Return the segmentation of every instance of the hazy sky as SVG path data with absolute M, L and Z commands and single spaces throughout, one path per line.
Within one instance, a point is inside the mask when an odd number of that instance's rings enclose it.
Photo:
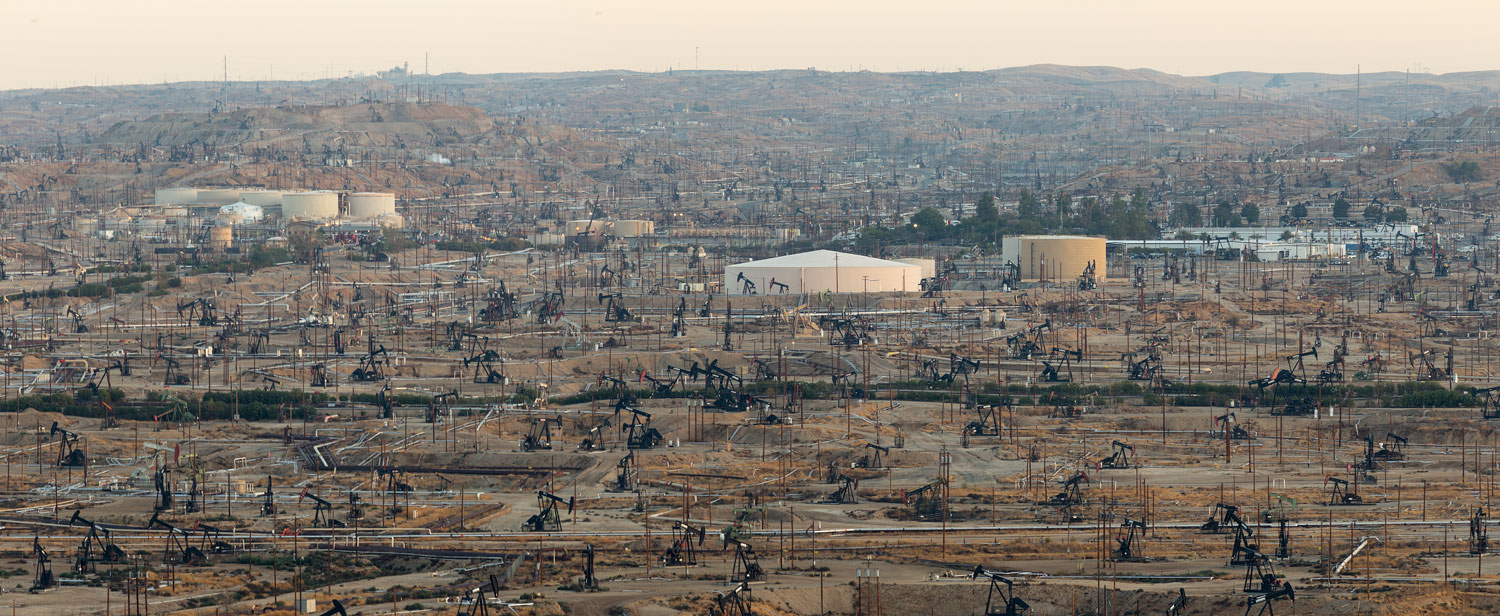
M 624 69 L 658 71 L 674 68 L 732 69 L 815 68 L 830 70 L 977 70 L 1042 63 L 1150 68 L 1194 76 L 1235 70 L 1340 72 L 1394 70 L 1449 72 L 1500 68 L 1499 3 L 1492 0 L 1259 0 L 1031 0 L 912 1 L 876 0 L 651 0 L 407 1 L 253 0 L 222 2 L 198 0 L 0 0 L 0 48 L 6 59 L 0 89 L 221 79 L 226 55 L 230 80 L 303 79 L 371 72 L 407 62 L 419 73 L 428 53 L 431 71 L 476 73 Z

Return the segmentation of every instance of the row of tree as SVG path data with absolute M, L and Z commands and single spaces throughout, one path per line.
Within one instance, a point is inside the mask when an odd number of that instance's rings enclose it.
M 1138 189 L 1127 198 L 1117 194 L 1106 200 L 1089 197 L 1077 200 L 1065 191 L 1039 197 L 1027 189 L 1021 193 L 1015 213 L 1001 213 L 992 194 L 987 192 L 979 199 L 973 215 L 951 224 L 935 207 L 925 207 L 911 217 L 909 226 L 885 227 L 868 227 L 862 230 L 856 243 L 857 249 L 867 253 L 879 245 L 924 242 L 960 242 L 972 245 L 993 245 L 1006 235 L 1069 233 L 1104 236 L 1114 239 L 1156 239 L 1160 232 L 1150 216 L 1149 204 L 1143 191 Z

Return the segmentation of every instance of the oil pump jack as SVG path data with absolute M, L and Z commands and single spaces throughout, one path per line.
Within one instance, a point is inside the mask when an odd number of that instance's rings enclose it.
M 452 407 L 450 403 L 458 398 L 458 392 L 454 390 L 446 393 L 435 394 L 429 399 L 424 417 L 425 423 L 443 423 L 451 414 Z
M 617 464 L 617 473 L 614 481 L 612 485 L 613 489 L 618 492 L 629 492 L 634 490 L 636 486 L 635 479 L 636 479 L 637 469 L 634 458 L 635 454 L 635 450 L 630 450 Z
M 532 418 L 529 433 L 522 439 L 521 446 L 523 451 L 552 450 L 552 439 L 551 426 L 554 420 L 536 417 Z
M 368 352 L 361 357 L 361 364 L 350 375 L 353 380 L 361 382 L 373 382 L 385 379 L 383 367 L 390 364 L 389 354 L 383 344 L 376 345 L 373 333 L 368 337 Z
M 304 488 L 298 500 L 299 506 L 304 498 L 311 498 L 314 502 L 314 515 L 311 527 L 318 528 L 344 528 L 346 523 L 335 518 L 332 513 L 332 503 L 310 492 L 309 486 Z
M 838 478 L 843 484 L 823 502 L 830 504 L 853 504 L 857 503 L 857 491 L 859 482 L 857 478 L 853 478 L 843 474 L 839 474 Z
M 1475 508 L 1472 513 L 1469 523 L 1469 553 L 1477 555 L 1486 553 L 1488 549 L 1488 525 L 1484 508 Z
M 1120 524 L 1120 532 L 1116 537 L 1117 545 L 1113 555 L 1113 560 L 1123 562 L 1144 561 L 1140 544 L 1144 535 L 1145 526 L 1144 522 L 1127 518 Z
M 628 406 L 621 407 L 617 405 L 617 415 L 620 410 L 628 411 L 631 415 L 631 421 L 622 427 L 626 434 L 627 449 L 653 449 L 665 441 L 664 437 L 657 429 L 650 427 L 651 414 L 642 410 Z
M 757 292 L 756 284 L 741 271 L 736 278 L 736 282 L 742 284 L 742 294 L 747 295 L 755 295 Z
M 710 616 L 752 616 L 753 612 L 746 597 L 750 594 L 750 586 L 748 582 L 742 581 L 729 591 L 720 593 L 714 598 L 715 604 L 710 612 Z
M 199 544 L 207 548 L 209 552 L 217 554 L 227 554 L 235 552 L 235 547 L 223 539 L 225 533 L 223 529 L 199 521 L 195 525 L 193 530 L 199 533 L 202 538 Z
M 1081 485 L 1090 482 L 1087 474 L 1078 470 L 1073 476 L 1062 482 L 1062 491 L 1051 497 L 1047 504 L 1052 506 L 1069 507 L 1085 504 L 1081 489 Z
M 189 544 L 190 531 L 185 530 L 160 519 L 158 514 L 153 514 L 148 524 L 148 528 L 166 530 L 168 535 L 164 543 L 163 563 L 192 566 L 205 566 L 209 564 L 205 554 L 198 548 Z
M 573 499 L 566 499 L 544 491 L 538 491 L 537 494 L 540 511 L 527 519 L 522 527 L 522 531 L 539 532 L 553 532 L 561 530 L 561 517 L 558 511 L 560 505 L 566 505 L 569 515 L 573 512 L 575 503 Z
M 96 562 L 116 563 L 123 562 L 126 558 L 126 553 L 112 542 L 109 531 L 82 517 L 80 510 L 75 510 L 69 522 L 70 526 L 86 525 L 90 529 L 78 547 L 74 567 L 74 571 L 78 573 L 88 573 L 92 571 Z
M 1271 559 L 1253 548 L 1247 547 L 1241 547 L 1241 560 L 1245 567 L 1243 592 L 1271 592 L 1283 583 L 1276 574 Z
M 975 410 L 977 417 L 975 421 L 970 421 L 964 428 L 961 438 L 961 443 L 965 448 L 969 445 L 970 437 L 989 437 L 1000 436 L 1003 430 L 1001 413 L 1011 409 L 1011 399 L 1005 395 L 998 404 L 990 405 L 976 405 Z
M 343 604 L 339 600 L 335 599 L 331 601 L 331 607 L 324 612 L 317 616 L 349 616 Z
M 1215 514 L 1211 513 L 1208 521 L 1200 526 L 1200 530 L 1207 532 L 1219 532 L 1220 528 L 1228 527 L 1232 528 L 1234 533 L 1230 562 L 1231 565 L 1245 565 L 1244 555 L 1250 552 L 1256 552 L 1258 546 L 1251 542 L 1254 537 L 1255 531 L 1245 523 L 1238 514 L 1239 510 L 1237 506 L 1221 503 L 1217 503 L 1215 512 L 1222 512 L 1222 520 L 1215 519 Z
M 272 478 L 268 475 L 266 483 L 266 489 L 264 495 L 264 499 L 261 507 L 260 514 L 263 518 L 277 515 L 277 508 L 274 497 Z
M 1029 614 L 1029 604 L 1025 601 L 1014 595 L 1013 581 L 997 573 L 986 570 L 983 566 L 976 566 L 971 575 L 971 579 L 976 580 L 982 577 L 989 579 L 989 585 L 984 612 L 984 616 L 1025 616 Z
M 697 550 L 702 546 L 706 533 L 705 529 L 693 526 L 685 522 L 677 521 L 673 528 L 673 542 L 663 554 L 660 561 L 667 566 L 692 566 L 696 565 Z
M 1114 450 L 1112 455 L 1100 461 L 1098 467 L 1105 469 L 1130 469 L 1131 467 L 1129 456 L 1135 453 L 1135 449 L 1133 445 L 1116 440 L 1112 443 Z
M 1349 481 L 1338 477 L 1328 476 L 1325 480 L 1325 485 L 1330 486 L 1330 495 L 1328 505 L 1357 505 L 1362 503 L 1362 498 L 1357 492 L 1351 491 Z
M 1500 419 L 1500 386 L 1478 389 L 1471 389 L 1469 394 L 1480 399 L 1482 418 L 1487 420 L 1492 419 Z
M 1373 458 L 1383 461 L 1393 462 L 1405 460 L 1404 447 L 1408 442 L 1407 438 L 1389 431 L 1385 441 L 1381 443 L 1380 448 L 1372 454 Z
M 56 466 L 61 467 L 83 467 L 86 471 L 87 463 L 86 456 L 79 444 L 82 436 L 60 427 L 59 423 L 54 421 L 50 429 L 50 435 L 55 437 L 61 435 L 58 441 L 58 451 Z
M 1182 611 L 1186 605 L 1186 599 L 1185 589 L 1179 587 L 1179 595 L 1168 606 L 1165 611 L 1166 616 L 1182 616 Z
M 170 511 L 174 505 L 174 498 L 170 483 L 168 476 L 169 471 L 164 468 L 164 463 L 158 462 L 157 467 L 153 473 L 153 482 L 157 495 L 156 501 L 154 507 L 154 511 Z
M 50 556 L 46 549 L 41 545 L 38 538 L 34 536 L 32 554 L 35 559 L 35 576 L 30 592 L 37 593 L 47 590 L 56 585 L 50 565 Z
M 598 303 L 603 304 L 607 301 L 604 318 L 605 322 L 636 322 L 641 320 L 624 306 L 622 293 L 617 291 L 598 294 Z
M 1253 596 L 1247 598 L 1245 616 L 1249 616 L 1256 606 L 1260 605 L 1260 610 L 1255 612 L 1257 616 L 1274 616 L 1273 601 L 1284 598 L 1295 603 L 1295 593 L 1291 583 L 1285 582 L 1279 588 L 1273 591 Z
M 732 538 L 726 534 L 724 540 L 724 549 L 734 548 L 735 550 L 730 578 L 734 582 L 750 583 L 763 580 L 765 575 L 764 571 L 758 563 L 758 558 L 752 546 L 738 539 Z

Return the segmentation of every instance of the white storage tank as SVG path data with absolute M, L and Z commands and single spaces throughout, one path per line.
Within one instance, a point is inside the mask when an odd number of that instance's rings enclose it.
M 240 200 L 247 204 L 265 207 L 268 206 L 281 206 L 285 192 L 270 190 L 243 191 Z
M 349 195 L 347 217 L 357 219 L 366 219 L 395 214 L 395 195 L 390 193 L 354 193 Z
M 339 199 L 337 193 L 326 191 L 293 193 L 284 195 L 282 205 L 282 216 L 288 219 L 317 220 L 329 220 L 337 217 L 339 213 Z
M 220 219 L 227 215 L 237 215 L 242 222 L 254 224 L 260 222 L 264 217 L 264 210 L 262 206 L 242 202 L 232 204 L 223 206 L 219 209 Z
M 190 204 L 198 201 L 198 189 L 194 188 L 166 188 L 155 190 L 156 205 Z
M 242 191 L 239 189 L 199 189 L 197 192 L 197 202 L 202 204 L 219 205 L 226 205 L 238 202 Z

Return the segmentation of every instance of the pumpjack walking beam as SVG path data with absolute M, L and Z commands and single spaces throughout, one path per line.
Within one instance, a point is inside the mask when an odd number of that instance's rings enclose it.
M 660 561 L 667 566 L 691 566 L 696 565 L 697 550 L 701 547 L 706 535 L 705 529 L 680 521 L 673 526 L 673 542 L 663 554 Z
M 561 516 L 558 511 L 560 505 L 565 505 L 569 514 L 574 511 L 575 502 L 573 498 L 566 499 L 544 491 L 537 491 L 540 511 L 527 519 L 523 525 L 522 530 L 534 532 L 554 532 L 561 529 Z
M 988 578 L 989 584 L 985 607 L 984 616 L 1026 616 L 1029 612 L 1029 604 L 1025 601 L 1014 595 L 1012 580 L 997 573 L 986 570 L 983 566 L 976 566 L 971 575 L 971 579 Z
M 1295 603 L 1295 593 L 1291 584 L 1287 582 L 1282 584 L 1280 589 L 1246 598 L 1245 616 L 1250 616 L 1255 607 L 1259 604 L 1260 610 L 1255 612 L 1257 616 L 1274 616 L 1273 601 L 1284 598 Z

